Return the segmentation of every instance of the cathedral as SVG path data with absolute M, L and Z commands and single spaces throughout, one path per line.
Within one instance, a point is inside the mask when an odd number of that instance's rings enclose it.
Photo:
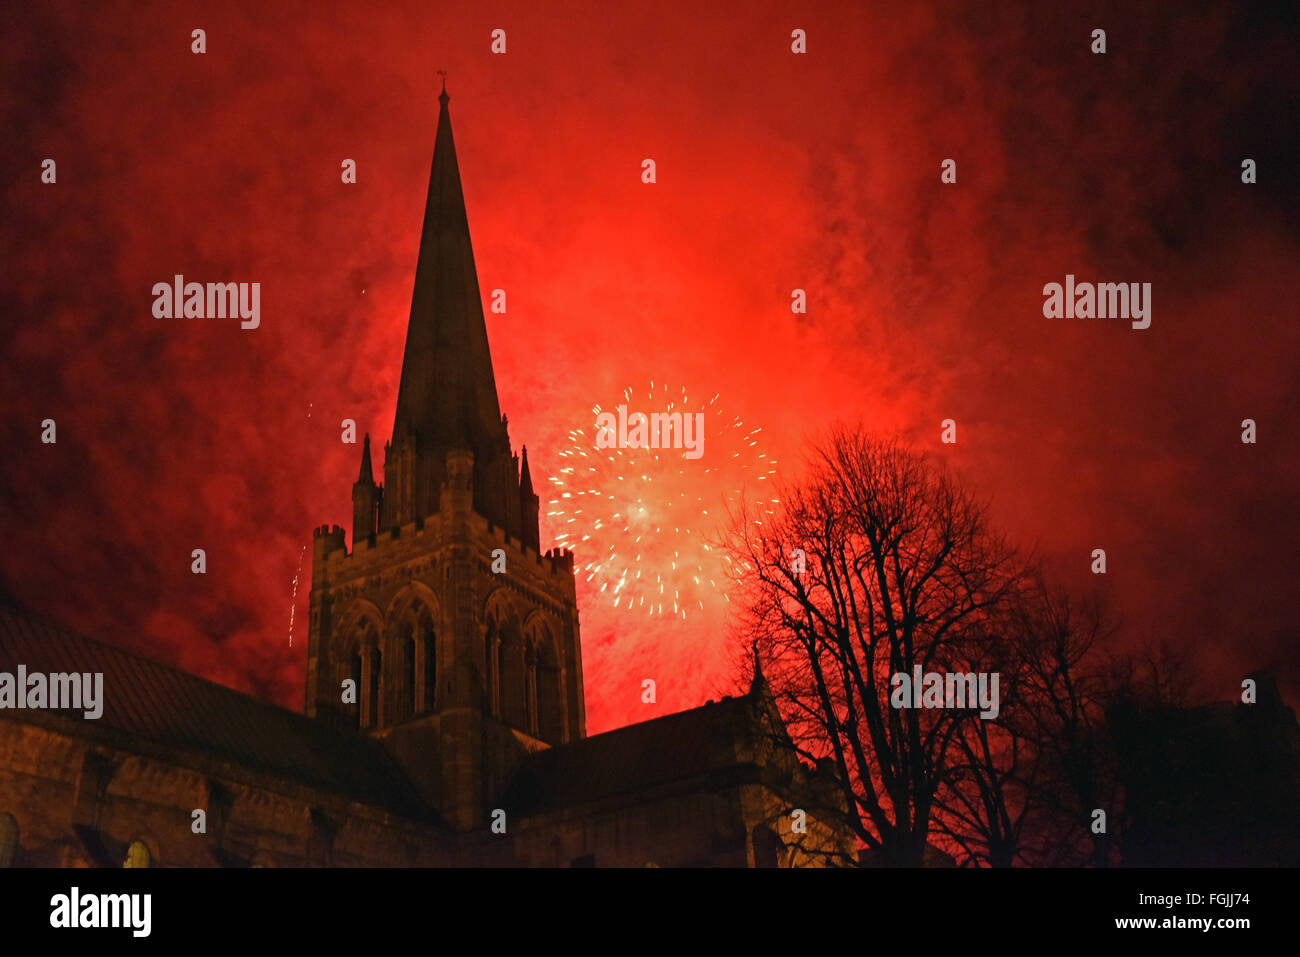
M 539 507 L 525 447 L 516 455 L 498 401 L 445 89 L 439 115 L 392 436 L 384 445 L 382 481 L 377 484 L 369 435 L 362 445 L 349 532 L 327 525 L 314 530 L 304 713 L 283 709 L 182 671 L 75 634 L 14 607 L 0 606 L 0 673 L 103 676 L 98 719 L 77 710 L 0 708 L 0 866 L 815 866 L 851 857 L 853 842 L 836 822 L 842 800 L 830 767 L 800 762 L 760 671 L 745 694 L 591 737 L 586 735 L 582 660 L 572 551 L 540 549 Z

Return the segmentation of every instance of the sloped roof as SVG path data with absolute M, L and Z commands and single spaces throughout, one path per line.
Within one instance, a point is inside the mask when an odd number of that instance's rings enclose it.
M 629 795 L 708 774 L 718 782 L 718 772 L 744 768 L 748 763 L 740 757 L 741 737 L 754 727 L 755 699 L 749 694 L 651 720 L 534 753 L 516 775 L 504 803 L 517 813 L 529 814 Z
M 175 762 L 190 767 L 195 759 L 214 759 L 415 818 L 427 819 L 433 816 L 382 743 L 363 735 L 347 733 L 169 666 L 71 632 L 0 603 L 0 671 L 14 673 L 21 663 L 29 673 L 103 672 L 103 715 L 97 720 L 84 719 L 82 712 L 0 709 L 0 718 L 57 724 L 72 734 L 100 739 L 128 751 L 142 743 L 176 752 Z

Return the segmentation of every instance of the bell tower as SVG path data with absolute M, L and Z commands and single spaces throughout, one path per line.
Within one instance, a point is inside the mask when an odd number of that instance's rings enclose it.
M 354 484 L 351 551 L 339 526 L 321 526 L 314 535 L 306 697 L 306 714 L 325 723 L 384 738 L 423 795 L 453 827 L 482 827 L 515 764 L 526 752 L 585 737 L 583 682 L 572 552 L 539 550 L 538 507 L 525 449 L 521 459 L 512 452 L 506 417 L 500 412 L 449 115 L 449 97 L 443 88 L 392 436 L 384 448 L 383 484 L 374 483 L 368 435 L 363 448 L 359 480 Z

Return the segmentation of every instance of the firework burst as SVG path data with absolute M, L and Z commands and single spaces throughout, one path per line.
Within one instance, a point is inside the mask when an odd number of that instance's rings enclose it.
M 769 490 L 777 465 L 762 448 L 759 429 L 724 411 L 717 395 L 697 403 L 684 387 L 679 390 L 651 382 L 648 389 L 626 388 L 615 406 L 593 406 L 593 425 L 569 432 L 572 445 L 558 453 L 565 465 L 551 480 L 553 493 L 547 514 L 557 531 L 556 544 L 573 550 L 580 577 L 602 601 L 630 614 L 684 618 L 726 601 L 732 561 L 716 544 L 729 507 L 738 504 L 743 495 L 758 495 L 762 512 L 770 514 L 775 501 Z M 630 416 L 663 413 L 703 414 L 701 456 L 689 459 L 684 448 L 598 447 L 595 417 L 622 404 L 632 408 Z

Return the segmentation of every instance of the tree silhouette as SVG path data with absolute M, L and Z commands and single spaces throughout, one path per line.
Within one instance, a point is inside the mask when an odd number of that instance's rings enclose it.
M 735 571 L 748 669 L 765 677 L 798 755 L 815 765 L 812 814 L 819 822 L 839 821 L 856 839 L 859 853 L 821 831 L 794 845 L 833 864 L 917 866 L 945 859 L 967 866 L 1113 866 L 1119 864 L 1290 863 L 1300 858 L 1300 832 L 1293 810 L 1300 787 L 1300 726 L 1267 674 L 1254 675 L 1259 702 L 1191 705 L 1191 647 L 1155 643 L 1122 655 L 1114 650 L 1117 627 L 1097 598 L 1078 598 L 1055 586 L 989 527 L 986 510 L 949 472 L 894 440 L 840 426 L 813 444 L 803 476 L 779 488 L 775 515 L 742 507 L 732 516 L 727 543 Z M 891 699 L 891 677 L 917 670 L 948 675 L 999 675 L 997 714 L 951 699 L 919 709 Z
M 918 866 L 925 861 L 936 795 L 946 777 L 950 751 L 970 716 L 969 710 L 896 708 L 890 704 L 891 676 L 913 670 L 968 673 L 971 663 L 986 659 L 991 617 L 1020 588 L 1023 571 L 1014 550 L 988 529 L 986 510 L 947 473 L 895 441 L 840 427 L 816 445 L 802 480 L 780 489 L 781 511 L 773 520 L 761 521 L 742 507 L 733 518 L 730 536 L 752 648 L 789 723 L 791 739 L 806 759 L 831 761 L 843 793 L 846 824 L 867 849 L 866 862 Z
M 994 721 L 966 720 L 937 801 L 936 827 L 962 849 L 969 861 L 993 866 L 1109 864 L 1114 858 L 1113 832 L 1121 817 L 1120 796 L 1105 714 L 1108 707 L 1130 687 L 1128 660 L 1115 658 L 1106 646 L 1115 629 L 1097 599 L 1080 600 L 1049 586 L 1036 569 L 990 620 L 995 627 L 986 644 L 987 666 L 1001 668 L 1002 709 Z M 1106 811 L 1107 830 L 1094 832 L 1094 811 Z

